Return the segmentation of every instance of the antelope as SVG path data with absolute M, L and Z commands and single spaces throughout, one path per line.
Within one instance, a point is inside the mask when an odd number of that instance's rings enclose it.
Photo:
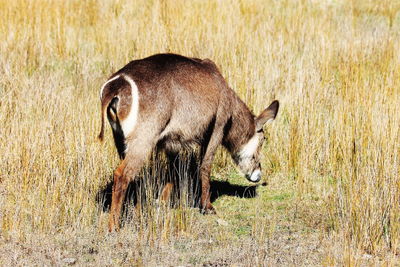
M 101 128 L 98 138 L 103 141 L 106 116 L 111 126 L 114 140 L 121 162 L 114 172 L 114 180 L 109 220 L 109 231 L 118 231 L 120 226 L 119 219 L 128 184 L 133 180 L 148 158 L 152 151 L 164 151 L 170 160 L 174 159 L 181 150 L 192 148 L 197 145 L 200 152 L 199 175 L 201 182 L 201 197 L 200 201 L 201 211 L 205 213 L 216 213 L 210 201 L 210 172 L 215 152 L 220 144 L 232 155 L 233 160 L 248 180 L 255 183 L 261 180 L 260 153 L 265 139 L 263 126 L 276 118 L 280 104 L 276 99 L 256 117 L 228 85 L 213 61 L 206 59 L 190 58 L 174 54 L 157 54 L 146 58 L 132 61 L 115 73 L 105 82 L 100 91 L 101 107 Z M 171 188 L 170 182 L 166 187 Z

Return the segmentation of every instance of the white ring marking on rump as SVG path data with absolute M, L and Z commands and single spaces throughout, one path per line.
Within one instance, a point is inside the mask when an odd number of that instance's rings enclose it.
M 122 76 L 129 84 L 131 88 L 131 94 L 132 102 L 130 108 L 129 114 L 128 115 L 125 119 L 120 121 L 121 127 L 125 137 L 129 136 L 129 134 L 133 131 L 137 121 L 139 104 L 139 99 L 138 88 L 136 84 L 130 77 L 126 75 L 122 75 Z
M 102 97 L 103 91 L 106 85 L 111 82 L 119 78 L 120 76 L 121 75 L 116 75 L 116 76 L 110 79 L 104 83 L 100 90 L 100 99 L 102 99 Z

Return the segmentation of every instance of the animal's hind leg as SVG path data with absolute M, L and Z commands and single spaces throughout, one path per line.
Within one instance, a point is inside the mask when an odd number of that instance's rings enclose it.
M 119 166 L 114 173 L 114 182 L 112 194 L 112 201 L 109 220 L 109 231 L 118 230 L 120 225 L 119 222 L 122 206 L 125 198 L 126 192 L 129 182 L 133 180 L 147 159 L 150 153 L 153 148 L 153 143 L 154 137 L 148 134 L 146 138 L 130 140 L 129 144 L 130 148 L 127 152 L 125 158 Z
M 164 186 L 159 199 L 165 203 L 168 203 L 171 199 L 171 195 L 173 191 L 174 187 L 174 183 L 176 183 L 177 178 L 180 159 L 178 154 L 175 153 L 171 154 L 167 153 L 168 163 L 168 167 L 167 182 Z
M 171 182 L 167 182 L 164 186 L 162 191 L 161 196 L 160 198 L 162 202 L 167 203 L 168 203 L 171 198 L 171 194 L 173 189 L 173 183 Z
M 109 230 L 110 232 L 114 230 L 119 230 L 119 219 L 121 211 L 122 205 L 124 201 L 127 187 L 130 181 L 129 177 L 125 175 L 124 177 L 124 173 L 126 165 L 125 159 L 114 172 L 114 182 L 112 192 L 112 202 L 110 211 L 109 224 Z

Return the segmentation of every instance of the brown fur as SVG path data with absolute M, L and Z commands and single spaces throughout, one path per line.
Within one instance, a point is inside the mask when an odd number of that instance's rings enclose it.
M 133 179 L 153 149 L 163 149 L 170 155 L 175 155 L 181 150 L 197 144 L 201 149 L 201 158 L 200 175 L 202 188 L 201 205 L 205 212 L 213 212 L 213 208 L 210 202 L 210 174 L 211 166 L 217 147 L 222 143 L 232 155 L 237 154 L 241 148 L 256 132 L 256 118 L 247 107 L 227 84 L 214 63 L 208 59 L 203 60 L 171 54 L 158 54 L 147 58 L 133 61 L 111 76 L 110 79 L 118 75 L 127 75 L 136 83 L 139 93 L 139 108 L 137 121 L 134 130 L 127 136 L 123 136 L 123 132 L 118 129 L 119 122 L 124 120 L 129 112 L 132 101 L 129 84 L 121 77 L 109 82 L 105 87 L 101 95 L 102 107 L 102 124 L 99 138 L 102 139 L 104 134 L 104 122 L 106 115 L 110 122 L 117 126 L 113 129 L 114 137 L 118 151 L 123 161 L 114 174 L 114 185 L 111 212 L 109 224 L 110 231 L 119 227 L 119 215 L 128 182 Z

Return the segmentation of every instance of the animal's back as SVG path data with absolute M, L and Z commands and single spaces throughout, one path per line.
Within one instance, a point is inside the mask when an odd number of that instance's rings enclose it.
M 219 91 L 220 87 L 227 86 L 215 64 L 209 59 L 202 60 L 197 58 L 190 58 L 174 54 L 157 54 L 146 58 L 132 61 L 114 75 L 123 74 L 127 74 L 137 83 L 141 94 L 152 93 L 159 90 L 178 89 L 174 94 L 180 93 L 184 90 L 189 91 L 193 94 L 199 93 L 203 95 Z M 213 89 L 209 87 L 210 84 L 215 85 Z M 173 85 L 180 86 L 179 89 Z

